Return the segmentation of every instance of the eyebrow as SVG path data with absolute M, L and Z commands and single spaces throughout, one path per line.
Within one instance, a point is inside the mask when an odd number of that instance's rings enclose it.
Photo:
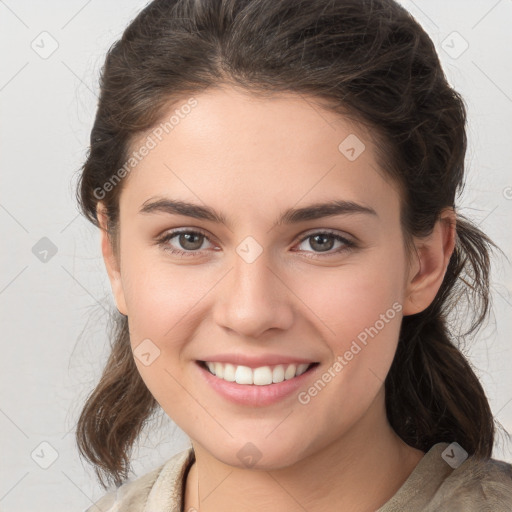
M 334 200 L 322 203 L 316 203 L 305 207 L 297 208 L 289 208 L 283 212 L 273 226 L 274 227 L 284 224 L 294 224 L 306 221 L 339 215 L 358 214 L 367 214 L 379 217 L 374 209 L 351 201 L 343 200 Z M 144 202 L 139 212 L 141 214 L 164 213 L 181 215 L 225 225 L 229 224 L 227 218 L 221 213 L 208 206 L 203 206 L 184 201 L 167 198 L 156 197 L 151 198 Z

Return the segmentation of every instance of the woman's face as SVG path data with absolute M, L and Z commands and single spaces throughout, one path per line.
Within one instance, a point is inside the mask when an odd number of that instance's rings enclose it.
M 408 274 L 399 216 L 399 194 L 377 169 L 374 149 L 368 137 L 343 118 L 324 110 L 305 97 L 286 95 L 263 100 L 230 88 L 207 91 L 173 106 L 164 122 L 176 114 L 166 129 L 146 133 L 132 148 L 145 155 L 127 177 L 120 199 L 120 274 L 110 274 L 118 309 L 128 316 L 131 341 L 137 367 L 145 383 L 166 413 L 195 441 L 219 460 L 234 466 L 253 465 L 263 468 L 286 467 L 336 442 L 357 424 L 372 407 L 382 407 L 384 381 L 396 349 Z M 309 212 L 310 206 L 336 202 L 340 207 Z M 178 212 L 166 200 L 194 205 Z M 226 377 L 214 376 L 202 362 L 208 362 L 213 371 Z M 304 365 L 315 364 L 299 377 Z

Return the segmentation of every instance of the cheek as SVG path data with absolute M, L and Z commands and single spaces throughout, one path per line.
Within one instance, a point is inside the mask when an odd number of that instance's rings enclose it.
M 131 345 L 136 359 L 136 363 L 143 379 L 158 401 L 160 396 L 172 397 L 173 403 L 180 400 L 183 393 L 173 376 L 179 381 L 179 375 L 184 371 L 187 357 L 186 352 L 197 333 L 197 328 L 206 317 L 205 309 L 209 297 L 219 279 L 219 269 L 205 270 L 204 265 L 190 266 L 170 264 L 162 258 L 143 257 L 143 252 L 134 251 L 123 259 L 123 284 L 127 306 Z M 150 366 L 146 366 L 137 361 L 138 348 L 146 340 L 150 340 L 157 348 L 150 344 L 148 345 L 159 355 Z
M 353 269 L 337 270 L 337 275 L 325 281 L 326 285 L 321 290 L 318 286 L 320 279 L 310 283 L 307 305 L 322 321 L 315 321 L 324 343 L 331 353 L 331 360 L 324 365 L 324 370 L 310 388 L 302 390 L 301 404 L 307 403 L 305 410 L 317 418 L 319 424 L 329 425 L 336 432 L 349 427 L 365 412 L 382 388 L 396 351 L 402 315 L 400 288 L 397 284 L 396 277 L 385 273 L 380 264 L 379 271 Z
M 356 337 L 359 333 L 372 326 L 384 315 L 387 326 L 396 317 L 397 310 L 401 310 L 403 298 L 403 269 L 401 260 L 388 260 L 396 263 L 385 267 L 385 259 L 375 257 L 358 264 L 343 266 L 325 272 L 317 270 L 301 278 L 297 294 L 304 299 L 306 306 L 321 320 L 322 332 L 328 333 L 330 340 L 336 340 L 342 349 L 348 338 Z
M 333 380 L 334 386 L 329 386 L 336 397 L 343 396 L 343 401 L 353 402 L 356 409 L 355 402 L 365 403 L 373 397 L 383 383 L 391 365 L 396 349 L 402 315 L 404 261 L 395 252 L 387 254 L 383 250 L 377 255 L 362 259 L 356 264 L 338 268 L 322 274 L 317 271 L 314 276 L 303 280 L 298 295 L 307 298 L 306 305 L 317 317 L 316 324 L 325 344 L 331 352 L 332 364 L 338 361 L 339 365 L 331 372 L 337 375 Z M 341 405 L 340 399 L 332 399 Z
M 180 319 L 185 319 L 192 310 L 200 298 L 206 294 L 211 287 L 208 278 L 199 266 L 192 266 L 178 265 L 167 263 L 163 257 L 155 257 L 139 252 L 133 251 L 123 259 L 123 284 L 129 317 L 137 327 L 147 329 L 156 336 L 161 337 L 174 328 L 178 329 Z
M 177 411 L 190 410 L 189 396 L 183 392 L 181 355 L 188 342 L 193 336 L 192 324 L 194 309 L 201 295 L 206 293 L 184 267 L 178 268 L 143 258 L 141 253 L 127 251 L 123 264 L 123 287 L 127 304 L 131 346 L 134 354 L 134 360 L 141 377 L 155 399 L 165 411 L 174 415 Z

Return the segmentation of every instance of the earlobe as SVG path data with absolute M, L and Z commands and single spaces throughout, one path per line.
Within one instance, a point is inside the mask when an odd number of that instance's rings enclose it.
M 100 226 L 100 237 L 101 249 L 105 265 L 111 286 L 112 291 L 117 308 L 120 313 L 127 316 L 127 311 L 123 288 L 119 262 L 112 245 L 112 241 L 108 233 L 107 226 L 107 216 L 100 202 L 98 203 L 97 210 L 97 216 Z
M 437 221 L 431 234 L 416 243 L 416 255 L 418 263 L 411 272 L 406 286 L 403 310 L 404 316 L 416 314 L 424 310 L 432 303 L 442 284 L 452 254 L 455 246 L 456 226 L 456 216 L 453 208 L 447 208 L 442 212 L 440 217 Z

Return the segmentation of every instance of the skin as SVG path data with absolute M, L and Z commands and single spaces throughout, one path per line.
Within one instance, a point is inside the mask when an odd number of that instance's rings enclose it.
M 321 109 L 313 99 L 287 93 L 263 100 L 228 86 L 212 89 L 195 96 L 199 104 L 129 173 L 120 196 L 120 233 L 118 258 L 106 233 L 102 230 L 102 251 L 118 309 L 128 316 L 132 348 L 149 338 L 161 353 L 148 367 L 135 358 L 140 375 L 162 408 L 190 437 L 197 457 L 186 481 L 185 510 L 218 511 L 375 511 L 395 494 L 425 454 L 403 443 L 388 423 L 385 411 L 384 381 L 395 355 L 401 318 L 424 310 L 433 300 L 441 284 L 454 246 L 454 212 L 447 208 L 429 238 L 415 241 L 416 253 L 407 255 L 399 219 L 400 199 L 395 185 L 378 169 L 374 147 L 367 134 L 344 117 Z M 298 356 L 321 363 L 303 390 L 326 371 L 364 329 L 373 325 L 396 302 L 403 308 L 307 405 L 300 404 L 295 393 L 273 405 L 255 408 L 230 403 L 199 378 L 195 360 L 218 352 L 256 355 L 268 353 Z M 332 199 L 345 199 L 373 208 L 378 215 L 346 214 L 271 228 L 281 212 L 290 207 L 300 207 Z M 145 200 L 165 196 L 212 207 L 226 216 L 229 226 L 169 213 L 139 214 Z M 208 236 L 195 243 L 197 257 L 177 257 L 156 244 L 156 238 L 174 228 L 200 229 Z M 355 249 L 335 253 L 344 245 L 329 237 L 332 247 L 323 253 L 310 237 L 301 242 L 305 234 L 315 234 L 327 228 L 358 243 Z M 367 147 L 357 159 L 351 162 L 337 148 L 349 134 L 355 134 Z M 264 251 L 253 263 L 247 263 L 235 250 L 248 235 L 254 238 Z M 254 466 L 246 467 L 236 454 L 248 442 L 255 444 L 262 456 Z M 186 251 L 178 236 L 166 244 Z M 106 221 L 100 202 L 98 212 L 103 229 Z

